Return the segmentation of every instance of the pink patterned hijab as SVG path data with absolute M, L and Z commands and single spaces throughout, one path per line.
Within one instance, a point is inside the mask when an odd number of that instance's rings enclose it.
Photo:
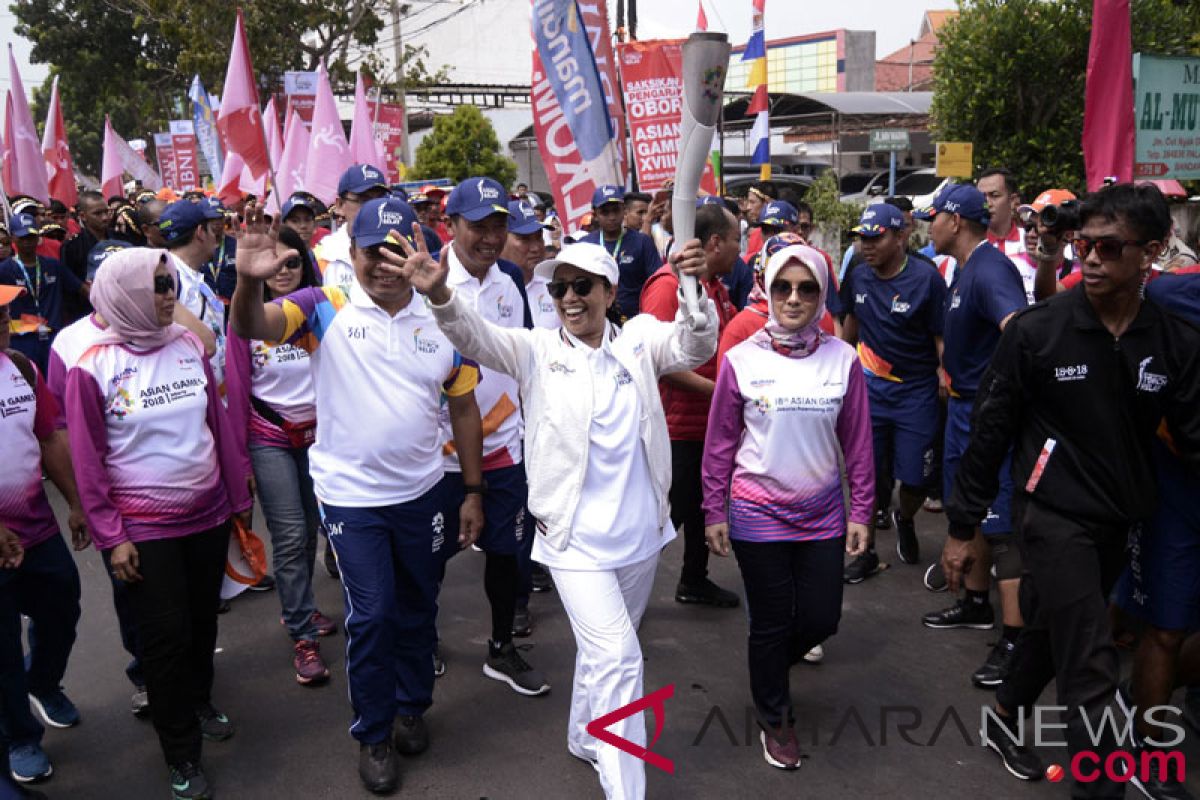
M 824 257 L 815 249 L 806 245 L 790 245 L 778 251 L 770 257 L 763 275 L 763 284 L 768 300 L 769 317 L 765 326 L 752 337 L 759 346 L 770 349 L 792 358 L 803 358 L 814 352 L 828 336 L 820 328 L 827 297 L 829 277 Z M 808 268 L 820 288 L 818 303 L 812 319 L 800 329 L 792 330 L 781 325 L 775 317 L 774 305 L 769 296 L 771 286 L 778 274 L 786 267 L 797 263 Z
M 159 264 L 163 263 L 173 280 L 178 281 L 176 268 L 165 250 L 150 248 L 128 248 L 112 254 L 103 262 L 94 279 L 90 294 L 91 303 L 109 327 L 99 336 L 98 344 L 131 344 L 141 349 L 149 349 L 162 346 L 185 334 L 186 328 L 175 323 L 160 327 L 155 306 L 154 274 Z

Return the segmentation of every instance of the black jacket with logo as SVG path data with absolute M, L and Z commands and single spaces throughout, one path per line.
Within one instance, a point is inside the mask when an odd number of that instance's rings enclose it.
M 1200 473 L 1200 328 L 1146 301 L 1119 340 L 1104 327 L 1080 286 L 1024 309 L 1009 321 L 974 402 L 971 441 L 960 463 L 947 512 L 952 536 L 969 539 L 997 492 L 999 467 L 1011 445 L 1014 489 L 1063 514 L 1108 525 L 1127 525 L 1151 516 L 1157 501 L 1150 455 L 1152 441 L 1162 424 L 1183 461 Z

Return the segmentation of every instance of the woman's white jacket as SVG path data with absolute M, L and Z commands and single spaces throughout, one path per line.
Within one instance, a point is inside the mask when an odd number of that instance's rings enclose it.
M 593 410 L 593 374 L 588 361 L 589 348 L 575 344 L 562 330 L 505 328 L 489 323 L 454 293 L 443 307 L 429 303 L 441 331 L 463 356 L 518 380 L 525 417 L 525 455 L 528 485 L 528 504 L 546 544 L 560 550 L 567 548 L 588 462 L 589 434 Z M 693 369 L 709 360 L 717 350 L 718 322 L 713 304 L 702 293 L 701 306 L 709 321 L 703 331 L 691 331 L 682 309 L 671 324 L 644 313 L 628 321 L 609 344 L 612 355 L 630 373 L 641 400 L 640 436 L 644 445 L 659 513 L 656 530 L 662 531 L 669 516 L 668 491 L 671 484 L 671 453 L 666 423 L 658 388 L 658 379 L 662 374 Z

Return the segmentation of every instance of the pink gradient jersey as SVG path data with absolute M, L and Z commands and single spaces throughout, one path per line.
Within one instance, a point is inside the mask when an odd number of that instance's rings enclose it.
M 24 548 L 28 549 L 49 539 L 60 532 L 43 487 L 40 442 L 54 433 L 58 407 L 36 367 L 36 387 L 31 387 L 9 356 L 0 350 L 0 441 L 4 442 L 5 468 L 0 471 L 0 522 L 18 535 Z

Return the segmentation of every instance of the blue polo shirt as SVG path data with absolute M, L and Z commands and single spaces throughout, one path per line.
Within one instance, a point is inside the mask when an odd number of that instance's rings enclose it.
M 720 279 L 727 289 L 734 305 L 739 311 L 745 307 L 754 284 L 754 275 L 752 270 L 746 262 L 739 256 L 735 260 L 732 271 L 728 274 L 722 275 Z
M 948 376 L 952 396 L 972 400 L 1001 337 L 999 324 L 1010 314 L 1028 306 L 1022 279 L 1015 266 L 1004 254 L 984 240 L 956 271 L 947 295 L 943 334 L 944 340 L 943 366 Z
M 44 318 L 53 333 L 63 328 L 63 293 L 77 295 L 81 286 L 79 279 L 69 270 L 65 269 L 58 260 L 38 256 L 36 266 L 23 266 L 15 255 L 0 263 L 0 284 L 25 287 L 26 293 L 13 300 L 10 306 L 10 315 L 16 324 L 24 314 Z
M 1197 325 L 1200 325 L 1200 273 L 1179 275 L 1167 273 L 1147 283 L 1145 293 L 1146 299 L 1151 301 L 1170 312 L 1182 317 Z
M 602 245 L 614 258 L 619 268 L 619 279 L 617 289 L 617 304 L 623 314 L 630 319 L 639 313 L 641 291 L 645 281 L 661 267 L 664 263 L 650 237 L 638 231 L 622 228 L 622 235 L 613 242 L 605 241 L 601 231 L 593 231 L 581 241 Z
M 934 338 L 942 335 L 947 290 L 945 282 L 932 264 L 918 257 L 906 255 L 906 263 L 899 273 L 884 280 L 866 263 L 857 264 L 847 272 L 841 290 L 842 303 L 847 313 L 854 316 L 859 326 L 858 354 L 864 370 L 867 374 L 895 384 L 914 383 L 926 384 L 935 380 L 939 360 Z

